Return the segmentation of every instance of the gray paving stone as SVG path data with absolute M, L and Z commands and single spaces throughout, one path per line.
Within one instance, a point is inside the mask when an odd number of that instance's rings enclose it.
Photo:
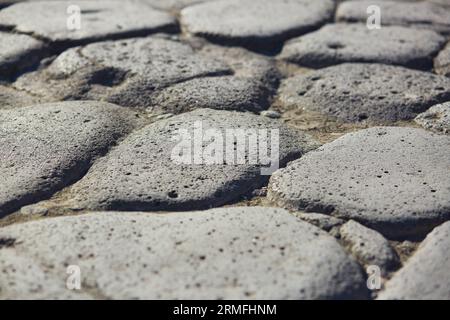
M 284 47 L 279 58 L 308 67 L 319 68 L 346 62 L 369 62 L 402 65 L 417 69 L 431 69 L 433 58 L 446 42 L 445 38 L 431 30 L 419 30 L 408 27 L 388 26 L 374 30 L 369 30 L 365 24 L 329 24 L 319 30 L 289 41 Z
M 435 75 L 431 73 L 413 70 L 398 66 L 391 66 L 379 64 L 347 63 L 291 77 L 284 81 L 279 91 L 279 101 L 286 106 L 297 106 L 312 111 L 319 112 L 345 122 L 356 122 L 364 120 L 377 123 L 382 123 L 394 121 L 412 119 L 419 113 L 424 111 L 431 106 L 450 99 L 450 82 L 448 78 Z
M 334 2 L 329 0 L 288 0 L 282 1 L 260 0 L 221 0 L 190 6 L 181 11 L 181 23 L 189 33 L 206 38 L 213 41 L 229 44 L 235 44 L 258 49 L 270 48 L 291 37 L 305 33 L 323 24 L 332 18 L 334 7 Z
M 448 77 L 450 77 L 450 45 L 447 45 L 438 55 L 435 59 L 434 62 L 434 68 L 436 72 L 436 73 L 444 75 Z
M 39 60 L 44 54 L 46 46 L 43 42 L 35 39 L 30 36 L 4 32 L 0 31 L 0 78 L 7 78 L 38 62 Z
M 196 52 L 189 44 L 157 36 L 153 37 L 96 43 L 83 47 L 69 49 L 56 58 L 46 70 L 25 75 L 16 82 L 16 86 L 42 96 L 60 100 L 73 99 L 104 100 L 127 107 L 149 108 L 156 113 L 179 113 L 203 107 L 222 109 L 258 111 L 268 107 L 270 99 L 274 93 L 279 76 L 273 61 L 242 49 L 221 49 L 210 45 Z
M 244 113 L 203 109 L 199 109 L 194 111 L 154 123 L 132 134 L 110 153 L 95 164 L 84 178 L 73 187 L 70 205 L 79 208 L 117 210 L 135 210 L 157 211 L 203 209 L 221 205 L 234 200 L 260 186 L 269 177 L 260 170 L 267 167 L 260 158 L 255 161 L 250 155 L 256 153 L 257 149 L 254 144 L 241 152 L 242 142 L 237 142 L 234 146 L 232 137 L 226 137 L 226 130 L 239 128 L 244 130 L 253 129 L 279 130 L 279 161 L 281 165 L 300 156 L 316 145 L 309 136 L 295 133 L 284 126 L 281 122 L 264 117 Z M 218 131 L 221 136 L 216 141 L 224 140 L 223 152 L 217 149 L 217 158 L 208 162 L 208 158 L 202 159 L 202 154 L 214 155 L 214 138 L 204 138 L 203 143 L 206 151 L 200 146 L 192 146 L 192 141 L 197 144 L 202 142 L 201 133 L 209 129 Z M 236 153 L 230 147 L 234 148 L 247 157 L 245 161 L 230 160 Z M 276 133 L 271 131 L 266 135 L 269 146 Z M 275 154 L 276 148 L 271 148 L 267 154 L 278 160 Z M 179 159 L 174 155 L 185 155 L 185 160 Z M 248 134 L 242 131 L 238 136 L 243 137 Z M 256 132 L 261 138 L 265 134 Z
M 367 298 L 367 291 L 361 269 L 353 259 L 349 257 L 335 239 L 316 227 L 294 217 L 284 210 L 258 207 L 216 209 L 200 212 L 191 212 L 160 214 L 118 212 L 90 213 L 80 216 L 55 218 L 10 226 L 0 229 L 0 239 L 9 239 L 9 247 L 0 248 L 0 271 L 5 264 L 10 265 L 0 279 L 0 298 L 33 298 L 45 296 L 51 298 L 69 294 L 65 286 L 67 276 L 65 268 L 69 265 L 78 265 L 81 271 L 82 287 L 80 294 L 88 294 L 92 292 L 97 296 L 114 299 L 322 299 Z M 27 265 L 33 266 L 31 270 L 25 269 Z
M 414 120 L 425 128 L 440 132 L 446 133 L 450 133 L 450 102 L 445 102 L 447 103 L 440 104 L 432 107 L 425 112 L 418 115 Z
M 450 279 L 448 275 L 450 268 L 450 221 L 433 230 L 422 243 L 414 255 L 408 260 L 403 268 L 395 274 L 391 280 L 386 285 L 386 289 L 379 294 L 379 299 L 402 300 L 406 299 L 411 300 L 450 300 Z
M 400 239 L 424 235 L 438 224 L 450 218 L 450 177 L 448 170 L 450 163 L 450 137 L 431 133 L 421 129 L 394 127 L 375 127 L 346 135 L 320 148 L 289 164 L 287 168 L 281 169 L 272 175 L 268 191 L 268 198 L 283 207 L 330 214 L 340 218 L 352 219 L 378 231 L 389 238 Z
M 347 1 L 340 4 L 336 13 L 336 17 L 337 21 L 357 22 L 366 22 L 368 18 L 367 8 L 372 5 L 378 6 L 381 11 L 381 25 L 393 25 L 412 26 L 418 28 L 432 29 L 444 34 L 450 34 L 450 11 L 443 9 L 440 5 L 427 1 L 410 2 L 392 1 L 366 0 L 368 1 Z
M 130 129 L 131 118 L 130 114 L 120 107 L 100 102 L 65 102 L 60 103 L 37 105 L 9 110 L 0 111 L 0 143 L 2 151 L 0 157 L 0 217 L 12 212 L 23 206 L 46 198 L 81 177 L 86 172 L 94 158 L 102 154 L 120 137 Z
M 10 109 L 12 108 L 26 106 L 34 104 L 39 103 L 39 99 L 30 95 L 25 92 L 16 90 L 13 88 L 6 86 L 0 85 L 0 110 L 5 109 Z
M 12 27 L 19 32 L 30 33 L 55 43 L 66 45 L 128 36 L 136 36 L 163 31 L 174 31 L 176 27 L 176 19 L 168 13 L 154 9 L 146 3 L 135 1 L 44 1 L 42 2 L 25 2 L 14 4 L 0 11 L 0 26 L 7 27 Z M 81 10 L 81 28 L 75 30 L 68 28 L 68 19 L 72 15 L 67 13 L 70 5 L 77 5 Z
M 260 111 L 268 108 L 272 97 L 276 92 L 276 88 L 279 82 L 280 75 L 275 66 L 274 62 L 243 49 L 237 48 L 224 48 L 216 46 L 205 46 L 198 53 L 208 58 L 220 57 L 233 71 L 233 75 L 216 77 L 206 77 L 192 80 L 170 86 L 157 92 L 152 97 L 152 112 L 169 112 L 177 114 L 199 108 L 209 108 L 223 110 L 241 110 Z
M 382 275 L 387 275 L 389 271 L 394 271 L 400 264 L 400 260 L 397 254 L 386 239 L 379 233 L 360 224 L 352 220 L 351 220 L 340 227 L 340 234 L 343 241 L 348 247 L 351 253 L 366 267 L 375 265 L 380 268 Z

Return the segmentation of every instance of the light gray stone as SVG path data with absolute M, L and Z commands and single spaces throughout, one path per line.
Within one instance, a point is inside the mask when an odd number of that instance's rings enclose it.
M 300 159 L 289 164 L 287 168 L 279 170 L 272 175 L 268 191 L 268 198 L 286 208 L 331 214 L 339 218 L 352 219 L 378 231 L 389 238 L 396 239 L 421 236 L 443 221 L 450 219 L 450 177 L 448 169 L 450 165 L 450 137 L 431 133 L 421 129 L 394 127 L 377 127 L 348 134 L 309 153 Z
M 400 266 L 400 260 L 397 254 L 386 239 L 379 233 L 371 229 L 367 228 L 352 220 L 351 220 L 340 227 L 340 233 L 342 241 L 347 245 L 351 253 L 366 267 L 375 265 L 380 268 L 382 275 L 386 275 Z
M 440 132 L 446 133 L 450 133 L 450 101 L 442 104 L 436 105 L 432 107 L 425 112 L 418 115 L 414 120 L 425 128 Z
M 333 17 L 334 2 L 330 0 L 288 0 L 282 1 L 260 0 L 220 0 L 189 6 L 181 11 L 181 23 L 188 32 L 194 35 L 201 36 L 213 41 L 228 44 L 240 45 L 257 49 L 272 48 L 288 38 L 302 34 L 320 26 Z
M 364 24 L 330 24 L 323 27 L 319 30 L 289 41 L 284 47 L 279 58 L 308 67 L 319 68 L 346 62 L 369 62 L 402 65 L 416 69 L 431 69 L 433 58 L 439 51 L 445 43 L 445 38 L 431 30 L 419 30 L 408 27 L 386 26 L 380 29 L 371 30 Z
M 57 191 L 83 176 L 95 158 L 105 153 L 110 146 L 119 138 L 130 130 L 132 118 L 128 112 L 120 107 L 101 102 L 61 102 L 0 111 L 0 143 L 1 147 L 0 164 L 0 217 L 17 210 L 22 206 L 47 198 Z
M 121 37 L 140 36 L 162 31 L 176 31 L 176 21 L 174 17 L 165 12 L 157 10 L 145 3 L 136 1 L 40 1 L 38 2 L 25 2 L 14 4 L 0 11 L 0 26 L 7 27 L 12 27 L 19 32 L 26 33 L 31 33 L 37 36 L 62 45 L 82 43 Z M 75 11 L 68 11 L 69 6 L 78 6 L 81 11 L 81 24 L 79 29 L 69 29 L 68 24 Z
M 447 45 L 438 55 L 435 59 L 434 62 L 434 68 L 436 72 L 436 73 L 450 77 L 450 45 Z
M 9 239 L 10 246 L 0 248 L 0 270 L 4 270 L 0 279 L 0 298 L 57 298 L 63 295 L 76 295 L 66 288 L 66 266 L 78 265 L 81 271 L 82 289 L 78 294 L 113 299 L 324 299 L 367 298 L 367 291 L 361 269 L 353 259 L 349 257 L 335 239 L 319 229 L 294 217 L 284 210 L 258 207 L 215 209 L 207 211 L 159 214 L 120 212 L 89 213 L 81 216 L 55 218 L 10 226 L 0 229 L 0 239 Z
M 318 112 L 345 122 L 356 122 L 366 120 L 377 123 L 381 123 L 412 119 L 418 114 L 433 105 L 450 100 L 450 79 L 430 73 L 408 69 L 403 67 L 378 64 L 346 63 L 291 77 L 285 80 L 279 91 L 279 99 L 282 104 L 288 107 L 300 107 L 306 110 Z
M 407 2 L 391 1 L 368 0 L 366 1 L 347 1 L 340 4 L 337 10 L 336 15 L 337 21 L 356 22 L 366 22 L 368 18 L 367 8 L 374 5 L 379 6 L 381 13 L 381 25 L 395 25 L 410 26 L 418 28 L 432 29 L 444 34 L 450 34 L 450 12 L 439 5 L 428 1 Z
M 242 138 L 248 137 L 249 129 L 260 137 L 266 136 L 269 150 L 267 154 L 273 158 L 272 164 L 276 170 L 276 161 L 283 165 L 288 161 L 297 158 L 314 147 L 315 143 L 309 136 L 294 132 L 285 127 L 281 122 L 264 117 L 245 113 L 213 110 L 209 109 L 200 109 L 151 124 L 127 137 L 120 145 L 95 164 L 84 178 L 73 187 L 71 205 L 89 209 L 158 211 L 203 209 L 221 205 L 234 200 L 259 187 L 267 180 L 271 171 L 261 158 L 256 159 L 252 156 L 258 152 L 257 146 L 252 143 L 250 147 L 227 136 L 226 130 L 238 128 L 244 130 L 237 135 Z M 271 148 L 271 142 L 277 135 L 279 135 L 279 157 L 275 156 L 276 147 Z M 236 152 L 246 157 L 242 163 L 237 161 Z M 259 132 L 254 129 L 267 129 L 269 132 Z M 223 150 L 215 149 L 218 144 L 224 146 Z M 206 135 L 202 140 L 201 133 Z M 207 134 L 213 134 L 208 139 Z
M 122 106 L 151 109 L 153 113 L 181 113 L 197 108 L 206 108 L 260 111 L 269 106 L 270 100 L 275 91 L 279 76 L 273 61 L 242 49 L 220 49 L 216 47 L 206 47 L 196 52 L 189 44 L 160 36 L 116 41 L 108 41 L 70 49 L 58 56 L 45 70 L 25 75 L 16 81 L 15 86 L 50 99 L 67 100 L 105 100 Z
M 381 300 L 450 300 L 450 278 L 448 275 L 450 268 L 450 221 L 433 230 L 422 243 L 414 255 L 408 260 L 403 268 L 399 270 L 386 285 L 386 289 L 380 293 L 379 298 Z
M 209 108 L 221 110 L 260 111 L 269 107 L 272 96 L 276 93 L 276 89 L 280 76 L 274 62 L 264 57 L 240 48 L 225 48 L 213 45 L 205 45 L 198 50 L 198 56 L 208 60 L 218 58 L 232 70 L 232 75 L 208 76 L 176 83 L 151 93 L 149 98 L 151 102 L 143 103 L 144 105 L 151 104 L 150 110 L 155 113 L 170 112 L 176 114 L 200 108 Z M 108 100 L 125 106 L 128 101 L 122 101 L 124 96 L 128 98 L 129 90 L 125 96 L 122 91 Z M 147 97 L 140 92 L 134 92 L 134 96 Z M 137 87 L 138 91 L 143 91 L 141 87 Z
M 0 78 L 8 78 L 38 62 L 39 60 L 44 54 L 46 47 L 43 42 L 35 39 L 31 36 L 4 32 L 0 31 Z

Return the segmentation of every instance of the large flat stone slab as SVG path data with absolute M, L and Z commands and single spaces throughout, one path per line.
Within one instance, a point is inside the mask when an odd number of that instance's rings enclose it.
M 383 300 L 387 299 L 392 300 L 450 300 L 450 279 L 447 274 L 450 269 L 450 221 L 433 230 L 422 243 L 418 249 L 401 270 L 396 273 L 391 280 L 387 283 L 384 291 L 380 293 L 379 299 Z
M 378 231 L 390 238 L 403 238 L 424 235 L 437 225 L 450 218 L 450 177 L 448 169 L 450 165 L 450 137 L 431 133 L 421 129 L 394 127 L 375 127 L 346 135 L 320 148 L 289 164 L 287 168 L 280 170 L 273 175 L 269 186 L 268 197 L 283 207 L 331 214 L 341 218 L 352 219 Z
M 371 30 L 364 24 L 330 24 L 323 27 L 319 30 L 291 40 L 285 44 L 279 58 L 308 67 L 319 68 L 346 62 L 367 62 L 402 65 L 417 69 L 431 69 L 434 57 L 445 43 L 445 38 L 431 30 L 419 30 L 408 27 L 386 26 L 380 29 Z
M 334 7 L 333 1 L 327 0 L 288 0 L 282 1 L 260 0 L 220 0 L 189 6 L 181 11 L 181 23 L 188 32 L 194 35 L 201 36 L 213 41 L 227 44 L 240 45 L 257 49 L 272 48 L 288 38 L 300 35 L 320 26 L 332 18 Z
M 180 113 L 197 108 L 208 108 L 257 111 L 268 107 L 270 99 L 276 89 L 276 70 L 273 61 L 242 49 L 203 49 L 195 51 L 189 44 L 161 36 L 115 41 L 108 41 L 70 49 L 58 56 L 47 69 L 23 76 L 14 85 L 49 99 L 68 100 L 105 100 L 123 106 L 141 108 L 149 108 L 156 113 Z
M 368 0 L 366 1 L 346 1 L 340 4 L 337 10 L 336 15 L 337 21 L 356 22 L 361 22 L 366 23 L 369 16 L 367 12 L 368 7 L 375 5 L 380 8 L 382 25 L 394 25 L 409 26 L 419 28 L 431 29 L 444 34 L 450 34 L 450 12 L 438 4 L 427 1 L 407 2 L 409 1 L 390 1 Z
M 425 112 L 418 115 L 414 120 L 425 128 L 433 130 L 439 132 L 450 133 L 450 101 L 442 104 L 436 105 L 432 107 Z
M 350 298 L 361 299 L 368 297 L 361 269 L 354 260 L 347 255 L 334 238 L 312 225 L 297 219 L 284 210 L 258 207 L 216 209 L 200 212 L 191 212 L 160 214 L 119 212 L 91 213 L 82 216 L 54 218 L 7 227 L 0 229 L 0 239 L 9 239 L 10 246 L 0 248 L 0 268 L 3 272 L 0 281 L 0 298 L 61 298 L 69 294 L 91 295 L 95 298 L 124 299 L 346 299 Z M 69 291 L 65 286 L 68 275 L 65 268 L 70 265 L 78 265 L 81 271 L 82 289 L 77 293 Z M 44 270 L 46 277 L 40 277 L 36 269 Z M 34 268 L 24 269 L 24 259 Z
M 38 62 L 39 60 L 44 54 L 46 46 L 43 42 L 35 39 L 31 36 L 4 32 L 0 31 L 0 78 L 6 79 L 27 68 Z
M 209 109 L 200 109 L 149 125 L 127 137 L 120 145 L 95 164 L 84 178 L 72 188 L 70 206 L 93 209 L 144 211 L 203 209 L 221 205 L 234 200 L 260 186 L 277 167 L 277 160 L 281 166 L 289 160 L 297 158 L 314 147 L 314 143 L 309 136 L 289 130 L 279 121 L 246 113 L 213 110 Z M 255 145 L 251 140 L 245 141 L 251 134 L 261 143 L 261 154 L 267 154 L 267 159 L 258 155 L 259 145 Z M 242 132 L 232 132 L 231 129 L 242 129 Z M 278 135 L 279 147 L 271 143 L 275 143 Z M 267 150 L 264 149 L 264 141 L 267 141 Z M 235 140 L 234 135 L 241 138 Z
M 143 2 L 136 1 L 40 1 L 38 2 L 25 2 L 14 4 L 0 11 L 0 26 L 7 27 L 12 27 L 19 32 L 30 33 L 55 43 L 65 45 L 73 45 L 79 43 L 124 37 L 144 35 L 162 31 L 172 31 L 176 29 L 176 19 L 168 13 L 155 9 Z M 67 25 L 76 12 L 68 9 L 72 6 L 77 6 L 80 10 L 80 28 L 75 28 Z
M 285 80 L 279 91 L 279 101 L 286 106 L 297 106 L 306 110 L 318 112 L 345 122 L 357 122 L 365 120 L 377 123 L 381 123 L 413 119 L 417 114 L 422 112 L 431 106 L 446 101 L 450 99 L 450 82 L 448 78 L 430 73 L 408 69 L 403 67 L 378 64 L 346 63 L 291 77 Z
M 22 206 L 47 198 L 57 191 L 83 176 L 95 158 L 105 153 L 112 144 L 131 129 L 131 115 L 120 107 L 101 102 L 59 102 L 61 103 L 46 104 L 0 111 L 0 143 L 2 151 L 0 157 L 0 218 L 18 209 Z

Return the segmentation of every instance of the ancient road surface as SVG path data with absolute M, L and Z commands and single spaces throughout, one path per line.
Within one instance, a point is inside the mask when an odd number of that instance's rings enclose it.
M 0 299 L 176 299 L 450 299 L 450 0 L 129 0 L 41 1 L 0 0 Z M 79 268 L 80 291 L 67 287 L 67 268 Z M 380 12 L 380 26 L 373 17 Z

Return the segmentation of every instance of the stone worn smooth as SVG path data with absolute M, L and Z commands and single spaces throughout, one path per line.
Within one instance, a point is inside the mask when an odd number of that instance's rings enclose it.
M 387 283 L 384 291 L 380 293 L 379 299 L 384 300 L 450 300 L 450 278 L 448 275 L 450 268 L 450 221 L 433 230 L 422 243 L 418 249 L 401 270 L 396 273 L 391 280 Z
M 261 167 L 267 168 L 262 161 L 250 162 L 250 157 L 246 158 L 245 163 L 238 163 L 236 159 L 230 163 L 229 158 L 236 152 L 225 149 L 232 147 L 233 140 L 226 138 L 226 129 L 274 129 L 279 131 L 279 160 L 281 165 L 300 156 L 314 147 L 315 143 L 309 136 L 296 133 L 284 126 L 281 122 L 265 117 L 242 113 L 207 109 L 199 109 L 194 111 L 156 122 L 132 134 L 104 158 L 94 165 L 85 177 L 71 189 L 74 205 L 89 209 L 124 210 L 186 210 L 203 209 L 221 205 L 236 199 L 261 185 L 268 177 L 261 174 Z M 216 151 L 220 160 L 207 162 L 201 158 L 203 149 L 192 145 L 194 130 L 201 133 L 209 129 L 218 131 L 225 144 L 224 152 Z M 205 138 L 203 146 L 213 148 L 212 138 Z M 245 148 L 245 154 L 249 156 L 248 151 L 257 152 L 257 148 L 253 145 Z M 184 155 L 187 161 L 180 159 L 177 155 Z M 271 136 L 267 135 L 270 149 Z M 182 141 L 183 130 L 187 130 Z M 197 143 L 201 142 L 196 134 Z M 214 154 L 211 148 L 208 154 Z M 244 131 L 240 136 L 247 136 Z
M 284 47 L 279 58 L 308 67 L 319 68 L 346 62 L 366 62 L 381 63 L 406 66 L 418 69 L 431 69 L 433 58 L 445 43 L 445 38 L 431 30 L 419 30 L 408 27 L 386 26 L 378 30 L 369 30 L 365 24 L 329 24 L 319 30 L 289 41 Z
M 5 270 L 0 279 L 0 298 L 58 298 L 60 294 L 67 295 L 66 282 L 66 266 L 78 265 L 81 271 L 82 287 L 80 294 L 90 294 L 94 297 L 117 299 L 346 299 L 350 298 L 363 299 L 367 297 L 367 291 L 361 269 L 354 260 L 347 255 L 334 238 L 312 225 L 298 219 L 281 209 L 254 207 L 216 209 L 200 212 L 171 213 L 161 215 L 145 213 L 90 213 L 80 216 L 56 218 L 16 225 L 0 229 L 0 239 L 9 239 L 9 246 L 0 248 L 0 270 Z M 34 269 L 43 270 L 44 276 L 35 277 Z M 24 269 L 23 259 L 34 267 L 30 270 Z
M 434 61 L 434 68 L 436 72 L 436 73 L 450 77 L 450 45 L 447 45 L 437 56 Z
M 448 169 L 450 165 L 450 137 L 431 133 L 421 129 L 394 127 L 377 127 L 348 134 L 309 153 L 300 159 L 290 163 L 287 168 L 281 169 L 272 175 L 268 192 L 269 199 L 286 208 L 331 214 L 340 218 L 352 219 L 378 231 L 389 238 L 417 237 L 425 234 L 438 224 L 450 218 L 450 177 Z
M 291 37 L 297 36 L 312 30 L 327 22 L 333 16 L 334 4 L 332 0 L 286 0 L 282 1 L 260 0 L 220 0 L 189 6 L 181 11 L 181 23 L 188 32 L 194 35 L 201 36 L 213 41 L 229 44 L 235 44 L 258 49 L 272 47 Z
M 432 107 L 425 112 L 418 115 L 415 119 L 415 121 L 425 128 L 440 132 L 446 133 L 450 133 L 450 101 L 442 104 L 436 105 Z
M 95 158 L 105 153 L 114 142 L 130 130 L 132 121 L 130 114 L 119 107 L 110 104 L 99 102 L 64 102 L 60 103 L 46 104 L 0 111 L 0 181 L 0 217 L 12 212 L 25 205 L 47 198 L 57 191 L 83 176 Z
M 7 78 L 12 76 L 28 67 L 29 67 L 38 62 L 39 60 L 44 54 L 46 47 L 42 41 L 37 40 L 30 36 L 10 33 L 0 31 L 0 78 Z
M 358 122 L 364 120 L 380 123 L 381 122 L 413 119 L 418 114 L 424 111 L 431 106 L 446 101 L 450 99 L 450 79 L 430 73 L 409 69 L 402 67 L 377 64 L 347 63 L 303 74 L 300 74 L 285 80 L 279 91 L 279 101 L 286 106 L 296 106 L 306 110 L 319 112 L 346 122 Z
M 419 28 L 431 29 L 444 34 L 450 34 L 450 11 L 437 4 L 427 1 L 407 2 L 409 1 L 390 1 L 369 0 L 365 1 L 346 1 L 340 4 L 336 13 L 336 20 L 348 22 L 366 22 L 369 16 L 366 9 L 370 6 L 376 5 L 380 8 L 381 18 L 381 25 L 396 25 L 409 26 Z
M 26 2 L 14 4 L 0 11 L 0 26 L 11 27 L 22 33 L 31 33 L 46 40 L 64 45 L 124 37 L 144 35 L 162 31 L 176 31 L 176 19 L 168 13 L 154 9 L 149 5 L 139 1 L 128 1 L 125 6 L 123 1 L 40 1 L 38 2 Z M 78 6 L 81 11 L 80 22 L 80 29 L 70 29 L 68 26 L 75 11 L 68 11 L 69 6 Z
M 47 69 L 26 75 L 20 78 L 15 85 L 39 95 L 53 99 L 80 99 L 105 100 L 126 107 L 148 108 L 157 113 L 180 113 L 197 108 L 206 108 L 258 111 L 268 107 L 270 99 L 274 93 L 278 77 L 274 63 L 263 57 L 240 49 L 221 50 L 217 48 L 209 49 L 205 48 L 197 52 L 187 43 L 164 37 L 152 37 L 115 41 L 107 41 L 67 50 L 56 58 Z M 223 59 L 225 53 L 231 54 Z
M 401 264 L 398 256 L 394 249 L 390 245 L 388 241 L 379 233 L 363 226 L 355 221 L 351 220 L 340 227 L 340 235 L 342 240 L 347 246 L 352 254 L 365 266 L 375 266 L 379 267 L 383 275 L 387 275 L 388 272 L 393 271 Z

